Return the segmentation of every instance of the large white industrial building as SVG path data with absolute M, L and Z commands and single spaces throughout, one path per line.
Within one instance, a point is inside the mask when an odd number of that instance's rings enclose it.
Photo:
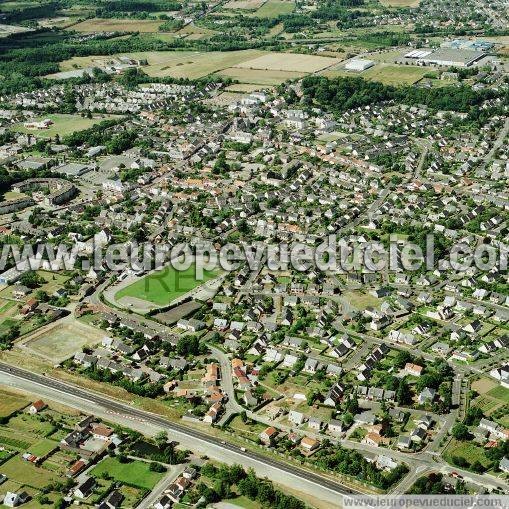
M 365 59 L 353 59 L 351 60 L 345 64 L 345 69 L 348 70 L 360 72 L 365 70 L 374 66 L 375 64 L 373 61 Z

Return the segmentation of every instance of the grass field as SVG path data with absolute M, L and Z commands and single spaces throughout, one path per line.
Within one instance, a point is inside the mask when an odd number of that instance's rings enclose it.
M 506 388 L 501 386 L 497 386 L 497 387 L 491 389 L 487 394 L 487 395 L 500 401 L 506 404 L 509 404 L 509 389 Z
M 7 12 L 14 11 L 12 10 L 22 9 L 35 6 L 40 2 L 34 1 L 29 1 L 19 0 L 21 1 L 16 0 L 12 1 L 8 0 L 9 1 L 1 2 L 1 7 L 2 11 Z
M 55 363 L 59 363 L 72 356 L 84 346 L 91 345 L 98 343 L 104 335 L 100 330 L 87 325 L 81 322 L 73 321 L 75 322 L 59 323 L 57 322 L 46 328 L 33 334 L 23 341 L 23 345 L 44 357 L 49 358 Z
M 261 509 L 262 507 L 258 502 L 250 500 L 250 499 L 244 496 L 240 496 L 232 499 L 228 499 L 228 504 L 230 504 L 237 507 L 245 509 Z
M 39 489 L 44 487 L 48 484 L 55 481 L 60 480 L 60 475 L 40 467 L 37 467 L 31 463 L 23 460 L 19 454 L 2 465 L 2 473 L 10 479 L 14 480 L 22 484 L 26 484 L 35 488 Z
M 206 27 L 198 26 L 192 23 L 187 25 L 174 34 L 180 37 L 184 36 L 188 39 L 194 40 L 207 38 L 217 33 L 217 32 L 213 30 Z
M 358 291 L 351 291 L 349 292 L 345 292 L 344 295 L 345 300 L 358 310 L 362 311 L 370 306 L 375 307 L 379 306 L 381 304 L 381 300 L 369 294 L 365 294 Z
M 100 477 L 106 473 L 117 481 L 142 488 L 151 489 L 157 484 L 164 474 L 149 471 L 149 463 L 138 461 L 134 461 L 122 464 L 115 458 L 108 457 L 102 461 L 91 471 L 91 475 L 95 477 Z
M 261 86 L 264 85 L 277 85 L 291 79 L 296 79 L 305 76 L 305 73 L 286 71 L 262 70 L 231 67 L 223 70 L 217 73 L 221 76 L 229 77 L 237 80 L 242 83 Z M 240 86 L 238 85 L 232 85 L 233 88 Z
M 80 32 L 99 32 L 103 31 L 130 32 L 138 32 L 149 33 L 158 32 L 159 26 L 165 21 L 159 20 L 148 20 L 126 19 L 104 19 L 94 18 L 82 22 L 72 26 L 71 29 Z
M 295 8 L 295 3 L 292 1 L 268 0 L 257 10 L 252 15 L 256 17 L 267 18 L 275 18 L 283 14 L 288 14 L 292 12 Z
M 55 449 L 58 445 L 56 442 L 48 439 L 42 439 L 30 447 L 30 453 L 36 456 L 41 457 L 45 456 Z
M 115 295 L 116 301 L 125 297 L 133 297 L 139 299 L 148 301 L 158 305 L 167 305 L 175 299 L 207 281 L 217 275 L 212 272 L 204 272 L 204 281 L 197 281 L 195 277 L 195 267 L 193 265 L 184 271 L 176 271 L 172 266 L 160 271 L 149 275 L 118 291 Z
M 62 288 L 65 283 L 69 278 L 69 276 L 61 273 L 51 272 L 46 271 L 42 270 L 38 270 L 37 275 L 43 278 L 45 281 L 40 288 L 45 291 L 50 295 L 58 289 Z
M 40 420 L 38 416 L 33 416 L 26 413 L 22 412 L 9 420 L 7 427 L 14 432 L 16 432 L 19 436 L 32 441 L 36 440 L 42 437 L 45 437 L 53 431 L 53 425 L 48 421 Z
M 27 406 L 30 401 L 27 397 L 1 389 L 0 390 L 0 417 L 6 417 L 19 410 Z
M 230 92 L 237 92 L 245 94 L 246 93 L 250 93 L 261 89 L 262 87 L 260 85 L 252 84 L 237 83 L 229 86 L 225 88 L 225 91 Z
M 106 119 L 114 117 L 107 115 L 96 115 L 92 119 L 81 117 L 80 115 L 60 114 L 49 114 L 37 118 L 37 122 L 47 118 L 52 120 L 54 123 L 47 129 L 40 130 L 27 128 L 22 124 L 14 125 L 13 130 L 17 132 L 29 133 L 39 138 L 49 138 L 53 137 L 57 134 L 62 137 L 91 127 L 95 124 Z

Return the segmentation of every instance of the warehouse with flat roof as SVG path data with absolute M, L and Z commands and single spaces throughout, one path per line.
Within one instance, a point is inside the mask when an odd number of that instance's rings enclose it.
M 469 67 L 487 54 L 480 51 L 464 50 L 449 48 L 441 48 L 429 54 L 418 59 L 419 62 L 430 65 L 461 67 Z
M 360 72 L 365 70 L 374 66 L 375 64 L 373 61 L 365 59 L 353 59 L 351 60 L 345 64 L 345 69 L 348 70 Z

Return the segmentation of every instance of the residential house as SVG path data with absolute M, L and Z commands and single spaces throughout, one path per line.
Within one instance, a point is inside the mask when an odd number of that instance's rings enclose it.
M 40 412 L 46 408 L 48 406 L 41 400 L 37 400 L 30 406 L 28 410 L 30 414 L 36 414 Z
M 292 410 L 291 410 L 288 415 L 288 420 L 295 425 L 299 426 L 300 425 L 305 421 L 305 417 L 302 413 Z
M 259 436 L 261 441 L 266 445 L 270 445 L 274 442 L 273 441 L 277 435 L 278 432 L 277 429 L 271 426 L 271 427 L 266 428 L 263 432 L 261 432 Z
M 80 484 L 74 489 L 74 494 L 77 498 L 84 499 L 91 495 L 96 485 L 95 479 L 93 477 L 89 477 Z

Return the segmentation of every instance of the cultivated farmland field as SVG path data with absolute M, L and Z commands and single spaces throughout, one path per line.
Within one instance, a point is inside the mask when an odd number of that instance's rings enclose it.
M 264 4 L 264 0 L 231 0 L 225 4 L 223 8 L 228 9 L 256 10 Z
M 6 417 L 19 410 L 27 406 L 30 401 L 27 397 L 10 392 L 0 389 L 0 417 Z
M 420 0 L 380 0 L 383 5 L 391 7 L 416 7 L 420 4 Z
M 264 85 L 276 85 L 288 79 L 298 78 L 310 73 L 324 70 L 339 64 L 342 61 L 338 58 L 299 54 L 261 51 L 252 49 L 226 52 L 171 51 L 135 52 L 109 56 L 97 56 L 75 57 L 61 63 L 60 67 L 62 71 L 66 71 L 96 66 L 101 67 L 113 58 L 125 56 L 137 59 L 147 59 L 148 65 L 143 66 L 143 71 L 151 77 L 165 77 L 186 78 L 195 79 L 215 73 L 233 78 L 245 83 Z
M 266 53 L 258 50 L 242 50 L 228 52 L 168 51 L 140 52 L 127 53 L 120 55 L 147 60 L 148 65 L 143 66 L 143 71 L 152 77 L 164 77 L 168 76 L 177 77 L 198 78 L 236 65 Z M 86 57 L 75 57 L 62 63 L 60 67 L 62 71 L 102 65 L 113 57 L 105 57 L 90 56 Z
M 160 20 L 148 20 L 126 19 L 104 19 L 94 18 L 82 22 L 72 26 L 72 30 L 89 33 L 90 32 L 100 32 L 104 31 L 115 32 L 141 32 L 145 33 L 158 32 L 159 26 L 163 24 L 164 21 Z
M 316 72 L 338 64 L 340 60 L 335 58 L 301 54 L 287 53 L 280 53 L 274 52 L 265 54 L 249 60 L 237 64 L 233 67 L 244 69 L 256 69 L 278 71 L 309 73 Z
M 128 286 L 118 291 L 114 296 L 117 301 L 125 297 L 138 299 L 148 301 L 158 305 L 163 306 L 168 304 L 177 298 L 187 293 L 196 287 L 213 278 L 216 274 L 212 272 L 204 272 L 204 277 L 203 281 L 196 281 L 195 268 L 193 265 L 184 271 L 178 271 L 171 267 L 165 269 L 148 275 Z
M 247 69 L 235 67 L 231 67 L 218 72 L 219 75 L 235 79 L 242 83 L 257 85 L 277 85 L 287 80 L 299 78 L 305 76 L 305 73 L 294 72 L 290 71 L 282 71 L 251 69 Z M 238 87 L 238 85 L 232 85 L 232 87 Z
M 295 8 L 295 3 L 292 1 L 268 0 L 252 15 L 254 16 L 264 18 L 275 18 L 283 14 L 288 14 L 292 12 Z

